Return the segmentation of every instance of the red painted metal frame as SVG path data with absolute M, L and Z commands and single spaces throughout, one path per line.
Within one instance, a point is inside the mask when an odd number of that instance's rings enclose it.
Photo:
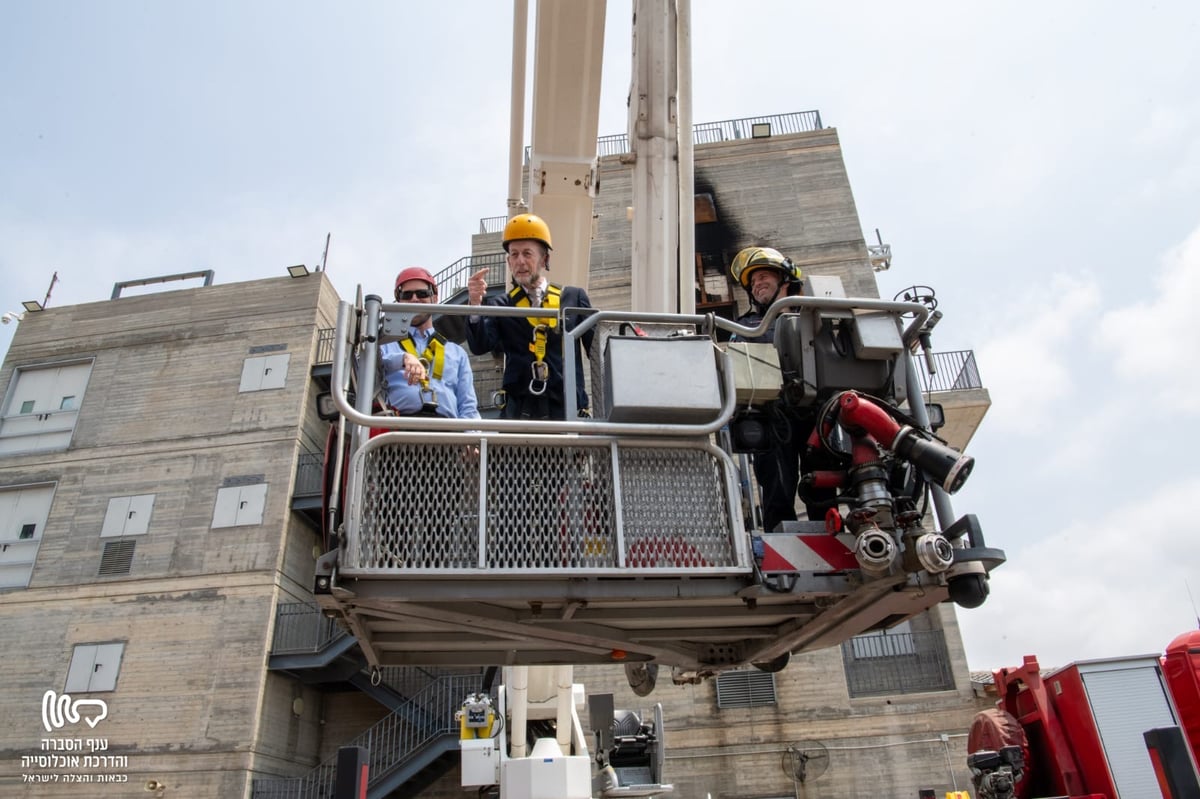
M 1163 674 L 1170 694 L 1175 704 L 1176 715 L 1192 753 L 1193 762 L 1200 763 L 1200 629 L 1177 636 L 1167 647 L 1165 655 L 1161 660 Z

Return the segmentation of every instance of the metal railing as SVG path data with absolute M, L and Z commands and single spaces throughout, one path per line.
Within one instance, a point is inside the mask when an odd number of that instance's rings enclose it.
M 327 364 L 331 362 L 333 357 L 335 328 L 330 327 L 328 328 L 320 328 L 318 332 L 317 347 L 314 361 L 314 365 Z
M 480 219 L 480 234 L 498 233 L 502 231 L 507 221 L 507 216 L 500 216 L 486 217 Z
M 814 110 L 786 114 L 751 117 L 693 125 L 693 143 L 698 145 L 753 138 L 768 138 L 774 135 L 784 135 L 810 132 L 823 129 L 819 111 Z M 628 133 L 602 135 L 597 138 L 597 157 L 620 155 L 631 152 Z M 529 166 L 531 155 L 531 145 L 524 148 L 524 165 Z
M 453 295 L 465 288 L 470 275 L 483 268 L 488 268 L 488 285 L 502 285 L 506 278 L 506 260 L 504 252 L 462 257 L 442 270 L 434 276 L 438 286 L 439 298 L 443 301 L 450 299 Z
M 939 630 L 904 633 L 887 633 L 856 636 L 842 644 L 843 660 L 850 697 L 876 696 L 953 690 L 954 682 L 943 632 Z
M 293 498 L 301 498 L 318 497 L 322 495 L 323 490 L 324 454 L 305 451 L 298 456 L 296 477 L 293 492 Z
M 701 123 L 693 126 L 693 143 L 697 145 L 717 143 L 726 141 L 810 132 L 822 129 L 819 110 L 743 118 L 714 122 Z M 601 157 L 631 152 L 628 133 L 600 136 L 597 141 L 597 155 Z M 526 147 L 526 163 L 528 163 L 530 149 Z
M 931 375 L 925 359 L 920 357 L 913 359 L 917 366 L 925 392 L 941 392 L 979 389 L 983 387 L 973 351 L 969 350 L 938 352 L 933 354 L 934 371 Z
M 280 602 L 277 607 L 276 620 L 271 651 L 271 655 L 317 653 L 349 633 L 333 619 L 327 618 L 315 602 Z
M 363 747 L 368 750 L 368 770 L 371 785 L 377 784 L 437 740 L 446 736 L 458 736 L 458 728 L 454 715 L 466 695 L 479 689 L 479 675 L 455 675 L 439 678 L 413 697 L 403 706 L 344 745 Z M 250 799 L 324 799 L 333 795 L 337 760 L 336 755 L 323 762 L 304 777 L 254 779 Z

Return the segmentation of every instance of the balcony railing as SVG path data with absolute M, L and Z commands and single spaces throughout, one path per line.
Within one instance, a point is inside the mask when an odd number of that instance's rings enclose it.
M 334 340 L 335 328 L 322 328 L 318 330 L 317 348 L 313 365 L 328 364 L 332 362 L 334 347 Z
M 293 497 L 316 497 L 321 496 L 323 490 L 324 454 L 305 451 L 300 454 L 298 458 L 296 478 L 293 493 Z
M 925 392 L 942 392 L 981 389 L 983 386 L 973 352 L 969 350 L 933 353 L 933 372 L 931 373 L 928 365 L 923 357 L 918 357 L 913 360 L 917 365 Z
M 313 602 L 280 602 L 277 608 L 276 619 L 271 651 L 272 655 L 289 654 L 303 654 L 319 652 L 332 643 L 348 634 L 335 620 L 325 616 L 318 605 Z
M 844 668 L 851 697 L 877 696 L 953 690 L 954 682 L 943 632 L 939 630 L 904 633 L 887 633 L 856 636 L 842 644 Z

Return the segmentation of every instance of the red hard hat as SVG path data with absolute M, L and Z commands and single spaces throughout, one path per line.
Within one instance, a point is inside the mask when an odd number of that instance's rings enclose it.
M 411 280 L 420 280 L 428 284 L 436 294 L 437 288 L 436 281 L 429 271 L 422 267 L 412 266 L 404 269 L 397 275 L 395 283 L 395 292 L 398 293 L 402 284 Z

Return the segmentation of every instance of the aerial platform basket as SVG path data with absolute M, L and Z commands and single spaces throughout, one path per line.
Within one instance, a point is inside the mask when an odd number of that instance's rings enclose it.
M 690 326 L 686 378 L 716 401 L 689 405 L 686 424 L 670 424 L 664 399 L 682 376 L 676 367 L 639 371 L 643 391 L 590 386 L 607 397 L 608 418 L 548 422 L 372 416 L 376 376 L 375 343 L 406 334 L 406 318 L 422 305 L 386 305 L 370 296 L 359 309 L 343 303 L 339 313 L 332 387 L 342 439 L 330 505 L 331 549 L 318 561 L 315 592 L 324 609 L 352 630 L 372 665 L 520 665 L 654 662 L 675 667 L 677 675 L 702 676 L 743 664 L 781 666 L 790 653 L 825 647 L 915 615 L 949 598 L 947 577 L 910 566 L 865 574 L 854 557 L 854 536 L 826 532 L 822 524 L 797 523 L 773 534 L 745 527 L 755 510 L 744 456 L 730 454 L 727 431 L 737 397 L 731 359 L 713 343 L 698 346 L 724 320 L 695 316 L 596 313 L 569 335 L 576 338 L 590 327 L 629 322 Z M 634 380 L 628 364 L 668 358 L 673 342 L 652 335 L 643 343 L 622 341 L 619 356 L 605 358 L 600 380 Z M 987 555 L 971 549 L 965 527 L 954 541 L 963 568 L 982 572 Z M 491 313 L 550 314 L 534 309 L 485 309 Z M 863 301 L 909 312 L 912 304 Z

